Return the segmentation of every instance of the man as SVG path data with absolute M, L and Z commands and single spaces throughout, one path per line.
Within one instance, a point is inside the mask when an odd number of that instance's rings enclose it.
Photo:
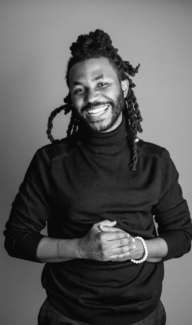
M 47 134 L 52 143 L 41 148 L 35 153 L 14 201 L 5 232 L 5 246 L 9 254 L 16 257 L 39 262 L 45 262 L 42 277 L 42 284 L 46 291 L 47 297 L 40 310 L 38 321 L 38 325 L 75 324 L 119 324 L 156 325 L 165 324 L 166 315 L 160 299 L 164 272 L 163 261 L 181 256 L 190 250 L 192 234 L 192 226 L 187 204 L 182 195 L 182 191 L 178 181 L 178 173 L 166 149 L 137 138 L 137 132 L 141 132 L 141 116 L 133 89 L 135 85 L 132 80 L 139 67 L 133 68 L 128 61 L 123 61 L 113 46 L 109 35 L 99 29 L 86 35 L 81 35 L 71 47 L 72 55 L 68 63 L 66 79 L 70 91 L 65 100 L 65 104 L 52 112 L 49 118 Z M 72 112 L 66 139 L 54 140 L 51 134 L 53 117 L 63 109 L 65 113 Z M 40 233 L 47 223 L 48 236 Z

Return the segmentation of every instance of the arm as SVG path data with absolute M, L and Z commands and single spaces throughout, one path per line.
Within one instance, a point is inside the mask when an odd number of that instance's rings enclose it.
M 45 236 L 41 234 L 41 230 L 45 228 L 48 218 L 52 216 L 51 208 L 50 204 L 51 200 L 52 185 L 50 177 L 50 160 L 45 149 L 36 152 L 28 168 L 23 181 L 20 186 L 19 190 L 13 202 L 9 218 L 5 226 L 4 234 L 5 236 L 5 248 L 10 256 L 27 260 L 38 262 L 61 262 L 77 258 L 86 258 L 100 260 L 107 260 L 109 256 L 110 245 L 112 241 L 114 246 L 118 251 L 119 241 L 124 235 L 116 229 L 114 233 L 105 234 L 101 233 L 95 224 L 83 238 L 65 239 L 58 239 Z M 111 240 L 109 245 L 108 239 Z
M 167 260 L 167 259 L 180 257 L 189 251 L 191 246 L 192 232 L 192 226 L 189 209 L 186 201 L 183 197 L 182 190 L 178 180 L 179 175 L 173 162 L 167 150 L 164 150 L 161 159 L 162 173 L 160 195 L 157 204 L 153 208 L 153 212 L 158 228 L 158 237 L 150 240 L 145 240 L 149 253 L 147 261 L 152 262 L 157 262 L 161 260 Z M 140 259 L 142 256 L 142 248 L 139 249 L 139 242 L 138 244 L 138 250 L 140 253 Z
M 82 259 L 91 259 L 101 261 L 108 261 L 112 260 L 112 256 L 115 252 L 115 254 L 120 255 L 125 248 L 127 251 L 131 238 L 128 234 L 120 229 L 113 227 L 116 223 L 116 221 L 103 220 L 102 222 L 94 224 L 86 235 L 81 238 L 71 239 L 55 239 L 47 237 L 41 239 L 37 248 L 37 259 L 41 262 L 62 262 L 77 258 Z M 101 231 L 100 225 L 107 225 L 104 231 Z M 116 261 L 120 261 L 117 258 Z
M 158 237 L 153 239 L 147 240 L 145 241 L 147 246 L 148 252 L 148 256 L 147 261 L 150 262 L 158 262 L 162 260 L 167 255 L 168 251 L 168 246 L 166 242 L 163 238 Z M 141 259 L 144 253 L 143 248 L 140 248 L 140 254 L 137 255 L 132 258 L 136 259 Z M 138 243 L 138 245 L 140 244 L 141 246 L 141 243 Z
M 110 250 L 102 250 L 102 239 L 98 237 L 97 240 L 100 241 L 101 246 L 97 248 L 95 247 L 90 253 L 90 242 L 86 244 L 81 242 L 86 240 L 85 238 L 77 239 L 56 239 L 45 237 L 41 239 L 37 248 L 37 259 L 41 262 L 53 262 L 53 263 L 67 261 L 72 259 L 83 258 L 89 258 L 99 260 L 106 260 L 121 261 L 130 260 L 131 258 L 138 259 L 142 258 L 144 251 L 142 244 L 138 240 L 136 243 L 135 248 L 131 248 L 130 238 L 127 241 L 126 245 L 129 245 L 130 249 L 124 252 L 125 248 L 121 245 L 115 255 L 110 253 Z M 149 254 L 147 261 L 150 262 L 159 262 L 162 258 L 166 256 L 168 250 L 166 242 L 160 238 L 156 238 L 151 240 L 147 240 L 146 242 Z M 120 240 L 118 236 L 121 230 L 119 230 L 119 233 L 116 233 L 116 240 Z M 127 238 L 127 233 L 124 237 Z
M 50 202 L 49 191 L 50 187 L 49 174 L 49 160 L 46 154 L 43 150 L 38 150 L 34 155 L 30 163 L 23 180 L 20 186 L 17 194 L 13 202 L 8 221 L 6 223 L 4 232 L 5 240 L 4 245 L 9 255 L 18 258 L 34 261 L 38 261 L 36 255 L 36 250 L 39 243 L 44 236 L 41 234 L 41 230 L 46 226 L 46 222 L 50 212 L 50 208 L 47 202 Z
M 55 263 L 58 262 L 62 262 L 77 258 L 79 258 L 79 256 L 78 239 L 58 239 L 47 237 L 43 237 L 45 238 L 42 238 L 37 247 L 37 253 L 36 251 L 37 259 L 41 262 L 51 262 Z
M 105 221 L 103 222 L 104 226 L 103 228 L 102 226 L 102 231 L 106 231 L 106 232 L 110 231 L 112 232 L 116 230 L 117 229 L 126 235 L 126 240 L 120 244 L 121 248 L 121 249 L 118 253 L 118 254 L 110 252 L 110 260 L 117 261 L 124 261 L 132 259 L 134 259 L 138 260 L 142 258 L 144 254 L 144 248 L 142 242 L 136 238 L 136 239 L 129 234 L 122 230 L 117 228 L 113 225 L 109 223 L 108 222 L 107 226 Z M 145 241 L 147 248 L 148 252 L 148 256 L 147 261 L 150 262 L 158 262 L 165 258 L 168 252 L 168 247 L 167 243 L 163 238 L 157 237 L 157 238 L 146 240 Z
M 144 251 L 142 244 L 139 240 L 134 243 L 134 239 L 128 234 L 114 226 L 115 222 L 104 221 L 94 225 L 88 234 L 82 238 L 76 239 L 55 239 L 47 237 L 42 238 L 37 248 L 37 257 L 40 262 L 61 262 L 79 258 L 89 258 L 99 260 L 105 260 L 122 261 L 132 259 L 130 258 L 138 259 L 142 258 Z M 160 238 L 156 238 L 146 241 L 149 255 L 147 261 L 152 262 L 159 262 L 162 258 L 166 256 L 168 249 L 167 245 L 164 239 Z M 98 225 L 105 224 L 107 222 L 108 226 L 104 229 L 103 234 L 105 231 L 105 237 L 102 238 L 101 233 L 98 228 Z M 117 250 L 113 254 L 112 247 L 116 243 Z M 113 233 L 113 237 L 108 235 Z M 108 242 L 110 246 L 106 246 Z
M 192 233 L 192 224 L 189 209 L 186 201 L 183 197 L 182 190 L 178 180 L 179 179 L 179 175 L 175 166 L 167 150 L 165 150 L 162 156 L 162 182 L 161 191 L 158 203 L 153 207 L 153 213 L 158 226 L 158 236 L 164 240 L 167 244 L 168 250 L 167 254 L 163 258 L 163 260 L 180 257 L 185 254 L 189 251 L 191 247 Z

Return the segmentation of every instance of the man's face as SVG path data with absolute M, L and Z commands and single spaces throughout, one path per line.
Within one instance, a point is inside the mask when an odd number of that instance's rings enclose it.
M 103 132 L 108 132 L 113 130 L 121 123 L 122 117 L 122 110 L 124 106 L 124 98 L 122 88 L 126 82 L 124 81 L 120 82 L 116 71 L 108 59 L 104 57 L 100 57 L 98 58 L 92 58 L 75 64 L 71 69 L 69 75 L 69 86 L 72 103 L 73 106 L 79 115 L 81 119 L 83 119 L 92 130 Z M 126 83 L 128 89 L 127 81 Z

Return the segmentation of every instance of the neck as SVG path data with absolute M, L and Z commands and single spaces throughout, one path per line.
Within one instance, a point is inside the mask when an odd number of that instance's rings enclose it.
M 121 118 L 117 126 L 111 130 L 107 132 L 99 132 L 91 129 L 86 125 L 81 125 L 81 126 L 78 132 L 78 136 L 79 140 L 83 142 L 84 146 L 88 149 L 92 151 L 92 152 L 110 155 L 113 155 L 118 153 L 128 147 L 128 135 L 125 121 L 125 117 L 121 114 Z

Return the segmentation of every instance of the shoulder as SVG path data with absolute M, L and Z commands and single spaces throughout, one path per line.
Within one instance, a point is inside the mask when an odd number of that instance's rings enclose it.
M 161 178 L 164 183 L 165 181 L 165 183 L 167 187 L 171 181 L 178 178 L 178 172 L 169 152 L 169 150 L 163 146 L 150 142 L 145 141 L 143 140 L 139 140 L 138 143 L 138 154 L 140 162 L 141 169 L 143 170 L 148 168 L 151 174 L 152 172 L 157 173 Z
M 51 161 L 61 156 L 68 156 L 71 152 L 75 146 L 75 139 L 72 135 L 71 137 L 67 137 L 60 140 L 56 140 L 53 142 L 45 145 L 37 149 L 35 153 L 35 156 L 40 159 L 44 159 L 48 161 Z
M 139 139 L 138 143 L 139 153 L 143 156 L 151 158 L 153 157 L 156 158 L 163 160 L 169 159 L 170 155 L 168 149 L 163 146 L 161 146 L 152 142 L 145 141 L 141 139 Z
M 153 166 L 156 170 L 160 170 L 162 174 L 164 174 L 165 178 L 174 177 L 178 177 L 178 173 L 177 169 L 168 149 L 163 146 L 150 142 L 145 141 L 143 140 L 139 140 L 138 143 L 138 148 L 139 156 L 141 159 L 141 164 Z

